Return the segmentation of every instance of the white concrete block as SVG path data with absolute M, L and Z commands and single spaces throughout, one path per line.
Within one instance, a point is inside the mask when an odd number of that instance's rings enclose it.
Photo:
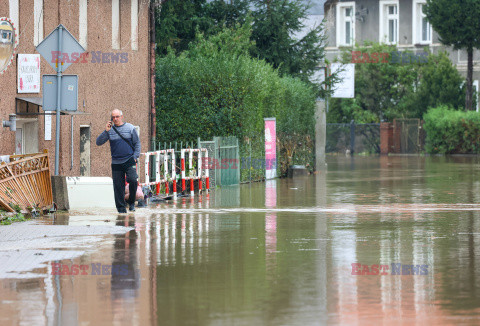
M 90 208 L 111 208 L 115 209 L 114 193 L 113 188 L 113 180 L 109 177 L 66 177 L 69 205 L 71 210 Z

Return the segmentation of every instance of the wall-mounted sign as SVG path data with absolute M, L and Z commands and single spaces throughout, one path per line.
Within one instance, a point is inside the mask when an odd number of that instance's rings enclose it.
M 61 79 L 61 85 L 60 90 L 62 99 L 61 104 L 60 111 L 77 111 L 78 107 L 78 75 L 63 75 Z M 53 111 L 57 110 L 57 94 L 58 90 L 57 86 L 58 80 L 57 75 L 43 75 L 42 79 L 43 83 L 43 105 L 42 107 L 44 111 Z
M 40 54 L 18 54 L 17 60 L 18 72 L 18 76 L 17 85 L 18 93 L 40 93 Z
M 13 23 L 9 18 L 5 17 L 0 17 L 0 74 L 4 74 L 3 73 L 11 63 L 13 61 L 16 48 L 18 44 L 18 39 L 16 29 Z
M 332 63 L 331 68 L 331 74 L 338 73 L 338 77 L 340 81 L 333 86 L 333 91 L 332 98 L 354 98 L 354 92 L 355 70 L 355 64 L 350 64 Z

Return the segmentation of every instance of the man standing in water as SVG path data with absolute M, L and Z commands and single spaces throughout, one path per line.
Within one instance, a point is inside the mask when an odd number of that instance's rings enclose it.
M 135 211 L 135 199 L 138 182 L 137 183 L 138 176 L 136 172 L 136 163 L 141 151 L 141 147 L 137 132 L 132 124 L 123 122 L 123 114 L 121 110 L 116 109 L 111 112 L 111 121 L 107 122 L 105 130 L 100 134 L 96 140 L 98 146 L 102 145 L 109 139 L 112 159 L 112 174 L 114 190 L 115 203 L 118 213 L 126 213 L 125 192 L 125 174 L 126 180 L 129 184 L 129 197 L 127 201 L 130 211 Z

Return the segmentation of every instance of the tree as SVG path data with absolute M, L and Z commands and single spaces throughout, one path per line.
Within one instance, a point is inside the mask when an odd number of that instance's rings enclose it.
M 375 60 L 375 63 L 357 63 L 355 69 L 355 99 L 332 99 L 330 110 L 327 117 L 327 122 L 349 122 L 353 120 L 359 123 L 368 123 L 379 122 L 383 120 L 390 121 L 396 118 L 403 118 L 412 117 L 410 110 L 415 89 L 418 85 L 418 63 L 404 63 L 383 62 L 383 60 Z M 379 54 L 388 54 L 389 59 L 393 57 L 393 52 L 398 53 L 395 46 L 376 43 L 366 42 L 364 46 L 357 47 L 353 50 L 343 50 L 342 63 L 352 62 L 352 52 L 366 53 L 370 59 Z
M 169 0 L 167 1 L 162 1 L 160 14 L 157 15 L 156 26 L 157 54 L 166 55 L 168 47 L 172 47 L 177 54 L 189 48 L 187 47 L 195 38 L 197 28 L 202 31 L 209 29 L 210 21 L 204 11 L 206 0 Z
M 203 139 L 210 139 L 215 136 L 237 136 L 240 140 L 240 153 L 253 159 L 264 157 L 264 117 L 276 116 L 277 120 L 279 163 L 283 174 L 291 164 L 302 164 L 312 167 L 314 158 L 313 149 L 314 117 L 316 92 L 312 87 L 299 79 L 288 76 L 281 77 L 278 71 L 265 61 L 249 57 L 249 51 L 252 46 L 251 36 L 251 25 L 247 19 L 246 23 L 234 29 L 224 28 L 219 34 L 207 36 L 199 34 L 186 51 L 177 56 L 172 48 L 167 55 L 157 59 L 156 99 L 157 111 L 157 140 L 162 141 L 182 140 L 187 141 L 195 141 L 199 136 Z M 264 178 L 264 169 L 253 169 L 241 169 L 242 180 L 246 180 L 251 172 L 254 178 Z
M 328 122 L 342 122 L 347 123 L 353 120 L 358 123 L 369 123 L 384 120 L 390 121 L 396 118 L 422 118 L 429 108 L 444 105 L 458 110 L 465 102 L 465 91 L 462 85 L 463 79 L 444 51 L 436 55 L 431 54 L 426 58 L 413 56 L 405 62 L 398 62 L 399 53 L 395 46 L 375 43 L 366 43 L 364 47 L 357 47 L 352 51 L 344 50 L 341 61 L 345 63 L 352 61 L 352 53 L 364 53 L 369 59 L 384 53 L 387 58 L 384 63 L 381 59 L 371 63 L 365 62 L 356 64 L 355 75 L 355 99 L 332 99 L 327 118 Z
M 477 34 L 480 29 L 480 1 L 476 0 L 463 0 L 459 1 L 445 0 L 428 0 L 424 9 L 425 15 L 435 31 L 439 34 L 441 42 L 446 45 L 453 46 L 455 50 L 466 49 L 468 57 L 467 71 L 465 109 L 468 111 L 473 109 L 473 52 L 474 48 L 480 48 L 480 39 Z
M 287 74 L 296 77 L 300 77 L 303 81 L 308 81 L 312 74 L 319 69 L 319 65 L 324 57 L 324 50 L 326 37 L 323 33 L 324 26 L 323 22 L 310 31 L 303 37 L 297 40 L 294 36 L 298 33 L 305 27 L 303 21 L 307 17 L 309 6 L 302 0 L 250 0 L 255 7 L 255 9 L 252 14 L 254 19 L 252 35 L 253 40 L 256 42 L 256 46 L 252 52 L 252 55 L 265 60 L 279 70 L 282 75 Z
M 167 54 L 167 48 L 172 47 L 177 55 L 188 49 L 190 43 L 194 41 L 198 31 L 206 36 L 213 35 L 222 31 L 223 27 L 233 27 L 237 24 L 243 24 L 248 14 L 248 0 L 232 0 L 227 2 L 223 0 L 217 0 L 209 2 L 206 0 L 162 0 L 161 11 L 156 22 L 157 53 L 162 56 Z
M 205 5 L 205 14 L 211 18 L 212 24 L 212 29 L 210 34 L 220 33 L 224 27 L 233 28 L 239 24 L 241 25 L 245 23 L 247 16 L 249 12 L 249 0 L 217 0 L 209 2 Z
M 220 33 L 207 37 L 197 34 L 196 41 L 191 43 L 189 49 L 177 56 L 171 51 L 164 57 L 157 59 L 157 136 L 160 141 L 179 139 L 191 141 L 198 137 L 207 138 L 230 135 L 251 137 L 262 132 L 264 125 L 263 118 L 267 116 L 278 116 L 278 130 L 288 130 L 301 134 L 313 131 L 315 93 L 310 86 L 296 78 L 288 77 L 280 77 L 277 70 L 263 60 L 258 60 L 250 57 L 248 52 L 252 44 L 250 39 L 251 25 L 247 23 L 235 29 L 224 29 Z
M 422 118 L 429 108 L 434 108 L 443 105 L 457 110 L 462 108 L 465 103 L 465 87 L 462 87 L 464 79 L 450 60 L 446 52 L 440 52 L 438 55 L 430 54 L 428 58 L 428 62 L 419 68 L 420 81 L 416 91 L 413 103 L 410 109 L 414 117 Z
M 157 35 L 157 53 L 163 56 L 167 54 L 167 48 L 172 47 L 177 55 L 188 49 L 188 45 L 194 40 L 197 32 L 207 37 L 221 32 L 224 27 L 231 28 L 238 24 L 242 25 L 247 21 L 249 14 L 253 18 L 251 38 L 256 44 L 250 52 L 253 57 L 263 59 L 279 71 L 281 75 L 289 75 L 300 78 L 304 81 L 309 82 L 323 60 L 326 37 L 324 33 L 324 21 L 315 27 L 299 39 L 297 37 L 304 27 L 304 22 L 307 17 L 309 7 L 304 0 L 215 0 L 211 1 L 203 0 L 163 0 L 161 11 L 156 23 Z

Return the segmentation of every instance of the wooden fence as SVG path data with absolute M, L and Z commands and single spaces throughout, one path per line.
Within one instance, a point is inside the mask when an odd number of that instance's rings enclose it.
M 14 212 L 14 206 L 18 206 L 21 210 L 29 210 L 44 209 L 53 205 L 53 198 L 48 153 L 41 153 L 21 155 L 14 155 L 10 156 L 10 163 L 0 162 L 0 208 L 9 212 Z

